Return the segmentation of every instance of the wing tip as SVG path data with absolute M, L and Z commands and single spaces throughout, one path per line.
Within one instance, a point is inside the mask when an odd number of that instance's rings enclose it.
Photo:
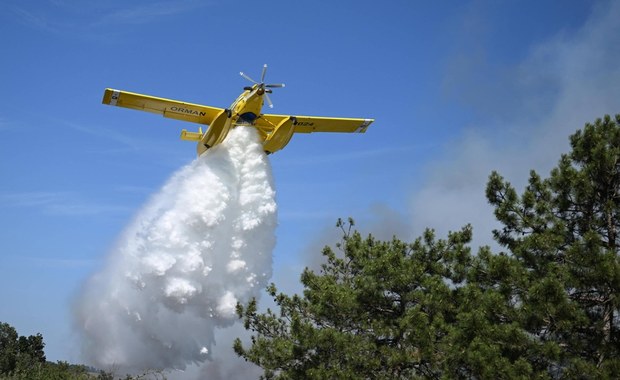
M 120 96 L 121 91 L 115 89 L 107 88 L 106 88 L 102 102 L 104 104 L 113 105 L 113 106 L 117 105 L 118 100 Z
M 356 133 L 365 133 L 367 129 L 372 122 L 374 122 L 374 119 L 364 119 L 364 120 L 361 125 L 360 125 L 356 131 Z

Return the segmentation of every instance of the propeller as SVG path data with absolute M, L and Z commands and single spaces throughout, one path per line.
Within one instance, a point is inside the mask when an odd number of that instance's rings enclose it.
M 273 109 L 273 104 L 268 94 L 272 92 L 271 88 L 282 88 L 286 85 L 282 83 L 276 84 L 265 84 L 264 81 L 267 69 L 267 64 L 264 64 L 261 75 L 261 79 L 260 83 L 256 81 L 241 71 L 240 74 L 242 77 L 258 86 L 257 94 L 264 95 L 265 99 L 267 102 L 269 107 Z

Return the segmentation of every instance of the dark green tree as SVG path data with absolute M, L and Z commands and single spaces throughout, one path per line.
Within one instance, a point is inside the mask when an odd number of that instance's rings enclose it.
M 338 224 L 344 233 L 339 255 L 328 246 L 322 251 L 327 260 L 319 274 L 306 268 L 300 279 L 305 288 L 303 296 L 295 295 L 291 297 L 278 292 L 273 284 L 267 289 L 279 308 L 279 314 L 269 310 L 264 314 L 258 314 L 255 299 L 246 306 L 238 305 L 237 310 L 247 329 L 254 331 L 251 346 L 246 349 L 238 338 L 233 346 L 237 354 L 264 368 L 264 378 L 295 379 L 356 378 L 389 379 L 422 377 L 427 378 L 440 378 L 445 360 L 445 338 L 456 318 L 456 303 L 460 286 L 465 278 L 471 257 L 467 245 L 472 237 L 469 225 L 458 232 L 450 233 L 447 240 L 436 240 L 432 231 L 427 230 L 423 237 L 410 244 L 396 239 L 385 242 L 377 240 L 370 235 L 364 239 L 357 231 L 351 232 L 352 220 L 347 228 L 341 220 Z
M 520 355 L 526 359 L 534 372 L 552 377 L 593 378 L 620 378 L 620 256 L 618 250 L 618 234 L 620 230 L 620 114 L 614 118 L 608 116 L 584 127 L 570 137 L 571 152 L 562 156 L 557 167 L 552 170 L 549 178 L 543 179 L 533 170 L 530 175 L 529 183 L 521 196 L 497 173 L 491 174 L 487 187 L 487 198 L 494 207 L 497 219 L 503 224 L 503 228 L 494 232 L 496 240 L 507 250 L 508 257 L 492 256 L 480 257 L 470 275 L 470 282 L 483 290 L 499 290 L 503 295 L 502 302 L 513 304 L 512 315 L 500 325 L 516 323 L 529 335 L 530 341 L 521 346 Z M 502 269 L 497 267 L 500 260 L 506 261 Z
M 531 335 L 522 328 L 520 309 L 513 290 L 519 286 L 524 273 L 521 265 L 508 255 L 493 255 L 487 247 L 482 247 L 468 269 L 466 285 L 461 288 L 457 302 L 456 321 L 452 324 L 444 346 L 446 361 L 444 367 L 444 377 L 452 379 L 522 379 L 547 378 L 546 373 L 533 367 L 531 362 L 536 356 Z
M 46 364 L 46 358 L 44 352 L 44 344 L 42 335 L 38 334 L 29 336 L 19 336 L 15 328 L 6 323 L 0 323 L 0 376 L 13 375 L 20 373 L 25 373 L 35 369 L 38 370 Z
M 15 328 L 7 323 L 0 323 L 0 379 L 13 380 L 59 380 L 74 379 L 85 380 L 93 378 L 87 372 L 84 366 L 78 365 L 74 365 L 64 362 L 52 363 L 46 361 L 44 350 L 45 345 L 41 334 L 27 336 L 19 336 Z
M 14 327 L 13 327 L 7 323 L 0 323 L 0 375 L 12 372 L 15 369 L 18 351 L 18 334 Z
M 35 335 L 31 335 L 27 337 L 21 335 L 17 341 L 18 352 L 16 369 L 27 369 L 37 365 L 46 363 L 46 357 L 44 351 L 44 344 L 42 335 L 39 332 Z

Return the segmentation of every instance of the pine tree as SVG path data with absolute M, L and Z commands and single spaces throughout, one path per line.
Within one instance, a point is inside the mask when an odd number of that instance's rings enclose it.
M 364 239 L 357 231 L 351 232 L 352 220 L 347 231 L 340 220 L 338 224 L 344 233 L 340 256 L 327 246 L 323 252 L 327 260 L 319 274 L 307 269 L 301 275 L 301 281 L 305 288 L 303 296 L 279 294 L 273 283 L 268 290 L 280 309 L 279 315 L 269 309 L 265 314 L 258 314 L 255 299 L 245 307 L 238 305 L 238 315 L 244 319 L 246 329 L 254 330 L 251 347 L 246 350 L 238 339 L 233 347 L 239 355 L 264 368 L 264 378 L 293 379 L 337 379 L 366 378 L 370 379 L 427 378 L 440 378 L 443 360 L 442 346 L 450 325 L 455 322 L 455 302 L 459 285 L 463 282 L 471 256 L 467 245 L 472 237 L 470 226 L 449 235 L 448 240 L 436 240 L 432 231 L 427 230 L 423 237 L 410 244 L 396 239 L 386 242 L 378 241 L 370 235 Z
M 503 225 L 502 229 L 494 232 L 496 240 L 509 251 L 510 257 L 506 259 L 513 272 L 503 278 L 493 277 L 488 270 L 499 259 L 490 256 L 480 262 L 478 271 L 471 274 L 482 288 L 508 287 L 505 300 L 512 302 L 518 312 L 514 319 L 532 338 L 523 352 L 536 373 L 546 373 L 549 377 L 620 378 L 620 256 L 618 252 L 618 233 L 620 225 L 620 114 L 613 119 L 608 115 L 570 136 L 571 152 L 562 156 L 557 167 L 552 170 L 549 179 L 542 179 L 534 170 L 530 174 L 529 183 L 522 195 L 518 195 L 514 188 L 497 173 L 491 174 L 487 187 L 487 198 L 495 208 L 495 215 Z

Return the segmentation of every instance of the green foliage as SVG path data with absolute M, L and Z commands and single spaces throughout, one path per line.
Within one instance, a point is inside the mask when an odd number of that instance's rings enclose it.
M 43 338 L 41 334 L 32 335 L 27 337 L 18 335 L 17 331 L 7 323 L 0 323 L 0 379 L 13 380 L 64 380 L 68 379 L 79 380 L 83 380 L 94 379 L 87 372 L 84 366 L 78 365 L 74 365 L 60 361 L 56 363 L 46 362 Z
M 0 374 L 11 372 L 15 368 L 17 352 L 18 350 L 17 345 L 18 335 L 15 329 L 7 323 L 0 323 Z
M 502 230 L 495 231 L 495 238 L 511 252 L 510 265 L 520 268 L 511 275 L 500 278 L 487 278 L 482 282 L 488 287 L 506 286 L 507 280 L 513 285 L 509 295 L 519 315 L 519 323 L 525 332 L 535 338 L 527 352 L 534 367 L 553 377 L 620 378 L 620 325 L 619 321 L 620 301 L 620 257 L 618 253 L 618 233 L 620 225 L 620 114 L 613 119 L 607 116 L 570 136 L 572 151 L 562 157 L 548 179 L 543 179 L 533 170 L 530 175 L 529 183 L 522 195 L 518 196 L 514 188 L 497 173 L 491 174 L 487 189 L 487 198 L 495 208 L 495 215 L 504 226 Z M 487 270 L 496 258 L 488 257 L 480 263 L 480 271 Z
M 73 365 L 62 361 L 56 363 L 48 362 L 41 362 L 25 367 L 16 369 L 13 373 L 5 376 L 0 376 L 0 378 L 10 380 L 87 380 L 96 379 L 92 375 L 88 374 L 84 366 L 78 365 Z
M 303 297 L 296 295 L 290 297 L 278 292 L 273 283 L 268 290 L 280 309 L 279 315 L 270 310 L 265 314 L 258 314 L 255 300 L 245 307 L 238 304 L 238 315 L 244 319 L 245 327 L 258 333 L 252 339 L 252 346 L 247 350 L 238 339 L 233 348 L 241 356 L 265 368 L 264 378 L 369 378 L 384 379 L 422 377 L 437 378 L 441 373 L 440 368 L 446 357 L 442 355 L 444 339 L 456 317 L 456 302 L 459 286 L 463 281 L 471 258 L 469 249 L 466 245 L 471 240 L 471 229 L 467 227 L 449 235 L 448 240 L 436 240 L 433 231 L 427 230 L 423 237 L 409 245 L 395 238 L 388 242 L 377 241 L 370 235 L 364 238 L 356 231 L 347 230 L 340 220 L 338 224 L 344 231 L 343 243 L 339 245 L 342 255 L 338 255 L 329 247 L 322 252 L 327 261 L 319 274 L 306 268 L 300 279 L 305 288 Z
M 45 363 L 46 359 L 43 349 L 44 347 L 43 338 L 41 334 L 32 335 L 28 337 L 22 336 L 18 336 L 17 332 L 13 327 L 6 323 L 0 323 L 0 376 L 17 372 L 22 372 Z

